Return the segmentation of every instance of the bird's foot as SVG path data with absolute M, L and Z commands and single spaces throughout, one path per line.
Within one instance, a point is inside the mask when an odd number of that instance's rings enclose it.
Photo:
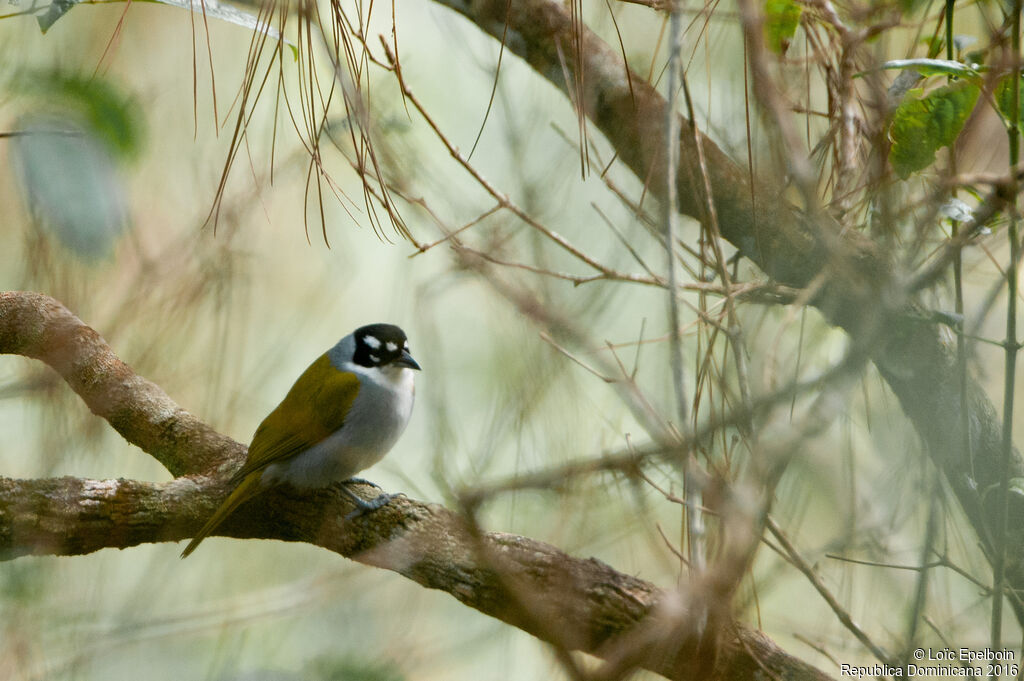
M 388 504 L 395 495 L 385 493 L 381 493 L 371 500 L 365 500 L 360 497 L 344 486 L 340 488 L 351 500 L 354 504 L 355 508 L 345 516 L 345 520 L 349 521 L 376 510 Z M 360 479 L 359 482 L 365 482 Z

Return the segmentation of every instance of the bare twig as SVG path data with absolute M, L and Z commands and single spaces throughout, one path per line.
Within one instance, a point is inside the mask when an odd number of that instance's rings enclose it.
M 39 294 L 11 292 L 0 294 L 0 353 L 16 353 L 45 360 L 101 415 L 180 476 L 168 483 L 68 478 L 26 481 L 0 478 L 0 557 L 8 560 L 23 555 L 83 555 L 105 547 L 125 548 L 148 542 L 176 541 L 189 537 L 218 505 L 228 487 L 226 470 L 211 477 L 185 477 L 183 472 L 228 469 L 242 459 L 245 448 L 214 432 L 175 405 L 158 388 L 140 378 L 114 356 L 98 336 L 55 301 Z M 400 497 L 374 514 L 349 522 L 344 519 L 352 504 L 337 488 L 302 492 L 284 486 L 266 491 L 266 503 L 244 505 L 218 530 L 224 536 L 306 541 L 372 566 L 394 571 L 424 586 L 447 591 L 468 606 L 545 639 L 558 630 L 556 644 L 604 655 L 609 644 L 631 633 L 655 611 L 666 594 L 649 583 L 618 572 L 598 561 L 573 558 L 549 545 L 523 537 L 492 533 L 470 534 L 460 516 L 442 508 Z M 752 679 L 751 670 L 767 665 L 774 673 L 801 679 L 827 679 L 824 674 L 784 653 L 757 632 L 739 626 L 720 652 L 722 679 Z M 558 619 L 541 625 L 503 597 L 501 575 L 513 575 L 533 596 L 547 603 Z M 677 652 L 647 660 L 648 667 L 673 679 L 685 679 Z M 171 434 L 158 432 L 154 425 L 164 426 Z
M 780 544 L 795 567 L 807 578 L 833 611 L 839 620 L 880 662 L 896 668 L 900 661 L 891 656 L 874 642 L 861 627 L 854 622 L 852 617 L 825 585 L 812 566 L 803 558 L 773 519 L 769 515 L 765 522 L 768 529 Z

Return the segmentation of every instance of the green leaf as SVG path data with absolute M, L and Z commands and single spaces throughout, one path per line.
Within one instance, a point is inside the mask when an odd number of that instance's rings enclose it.
M 119 91 L 111 82 L 98 77 L 89 78 L 84 76 L 57 71 L 22 74 L 13 84 L 12 89 L 21 94 L 35 97 L 41 110 L 56 111 L 62 118 L 73 112 L 91 134 L 107 147 L 108 151 L 114 155 L 123 158 L 131 157 L 138 151 L 143 136 L 141 122 L 138 115 L 139 108 L 133 100 Z
M 802 12 L 802 7 L 792 0 L 766 0 L 764 11 L 764 25 L 765 39 L 769 49 L 780 55 L 784 55 L 797 29 Z
M 1008 123 L 1012 122 L 1014 116 L 1013 105 L 1013 75 L 1011 74 L 1002 78 L 996 88 L 994 94 L 995 99 L 998 109 L 1002 113 L 1004 120 Z M 1024 81 L 1018 87 L 1018 100 L 1016 113 L 1018 126 L 1024 125 Z
M 893 60 L 885 62 L 882 66 L 883 69 L 912 69 L 926 77 L 937 75 L 955 76 L 966 79 L 975 80 L 980 79 L 980 74 L 977 69 L 977 65 L 964 63 L 953 60 L 918 58 L 916 59 Z
M 977 101 L 980 89 L 971 82 L 960 81 L 935 90 L 923 97 L 916 96 L 921 90 L 912 90 L 895 111 L 890 130 L 891 147 L 890 160 L 895 171 L 902 179 L 906 179 L 909 175 L 932 164 L 937 150 L 954 142 Z

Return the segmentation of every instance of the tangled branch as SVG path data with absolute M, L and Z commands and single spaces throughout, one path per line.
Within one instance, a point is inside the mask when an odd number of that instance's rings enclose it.
M 685 624 L 686 610 L 678 596 L 596 560 L 575 558 L 548 544 L 519 535 L 475 532 L 460 515 L 444 508 L 401 497 L 372 515 L 345 522 L 351 504 L 335 487 L 304 493 L 286 487 L 269 490 L 258 502 L 245 505 L 217 531 L 224 536 L 308 542 L 370 566 L 393 571 L 425 587 L 445 591 L 464 604 L 568 650 L 582 650 L 612 661 L 621 659 L 626 647 L 631 662 L 675 679 L 694 679 L 696 644 L 673 635 Z M 192 535 L 226 492 L 224 471 L 233 469 L 244 457 L 244 446 L 214 431 L 177 405 L 157 386 L 139 376 L 117 358 L 100 336 L 55 300 L 34 292 L 0 292 L 0 352 L 41 359 L 58 372 L 93 411 L 109 421 L 124 437 L 164 464 L 176 478 L 160 483 L 125 480 L 94 480 L 70 477 L 34 480 L 0 479 L 0 556 L 7 560 L 26 555 L 80 555 L 106 548 L 126 548 L 144 543 L 178 541 Z M 734 623 L 719 640 L 714 679 L 776 678 L 797 680 L 828 679 L 826 675 L 786 653 L 758 631 Z M 529 608 L 522 607 L 522 594 L 528 595 Z

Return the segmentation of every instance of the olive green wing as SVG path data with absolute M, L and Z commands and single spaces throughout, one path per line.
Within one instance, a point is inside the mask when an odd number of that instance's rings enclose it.
M 337 370 L 325 353 L 319 358 L 301 375 L 280 405 L 266 417 L 257 429 L 249 448 L 247 461 L 234 477 L 239 480 L 273 463 L 284 461 L 312 447 L 342 427 L 346 416 L 359 391 L 360 383 L 357 374 Z
M 259 426 L 250 445 L 246 464 L 233 476 L 234 490 L 207 521 L 181 554 L 182 558 L 186 557 L 233 512 L 242 504 L 260 492 L 261 472 L 270 464 L 286 460 L 313 446 L 342 427 L 347 414 L 359 391 L 360 383 L 356 374 L 336 370 L 325 353 L 313 363 L 298 379 L 282 402 Z

